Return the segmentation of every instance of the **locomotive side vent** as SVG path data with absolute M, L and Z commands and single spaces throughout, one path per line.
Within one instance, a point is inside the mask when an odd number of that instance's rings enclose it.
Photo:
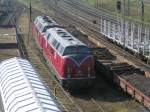
M 52 23 L 53 23 L 53 21 L 49 19 L 47 22 Z
M 44 16 L 43 19 L 44 21 L 42 22 L 46 22 L 53 23 L 52 19 L 51 19 L 46 16 Z
M 60 29 L 56 29 L 58 35 L 59 35 L 64 39 L 68 41 L 72 41 L 70 42 L 74 41 L 74 40 L 71 35 L 67 34 L 69 33 L 64 31 L 65 30 Z
M 64 34 L 60 36 L 63 37 L 65 39 L 69 41 L 72 41 L 73 39 L 70 35 L 66 34 Z
M 58 32 L 63 31 L 60 29 L 55 30 Z
M 48 21 L 50 19 L 46 16 L 44 16 L 43 19 L 44 21 Z

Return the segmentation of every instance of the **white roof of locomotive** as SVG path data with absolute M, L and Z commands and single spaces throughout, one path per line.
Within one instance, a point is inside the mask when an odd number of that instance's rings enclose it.
M 86 46 L 86 45 L 72 35 L 67 31 L 65 29 L 57 27 L 53 28 L 51 28 L 46 31 L 49 32 L 53 37 L 54 39 L 54 36 L 56 40 L 61 43 L 61 45 L 65 46 L 63 47 L 74 46 Z
M 37 22 L 40 23 L 44 26 L 53 26 L 58 25 L 54 20 L 47 16 L 39 16 L 37 17 L 36 17 L 35 21 L 39 21 Z
M 49 91 L 40 78 L 40 77 L 37 73 L 33 68 L 31 64 L 26 60 L 17 58 L 12 58 L 2 62 L 0 65 L 0 86 L 1 94 L 3 102 L 5 112 L 61 112 L 61 111 L 58 107 L 57 103 L 56 103 L 54 98 L 51 92 Z

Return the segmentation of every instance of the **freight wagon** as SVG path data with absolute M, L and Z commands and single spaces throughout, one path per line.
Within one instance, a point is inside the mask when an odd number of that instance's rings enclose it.
M 20 45 L 19 47 L 17 36 L 16 29 L 14 26 L 10 25 L 0 25 L 0 61 L 13 57 L 20 57 L 22 55 L 20 51 L 21 51 L 20 49 Z
M 150 83 L 149 72 L 140 70 L 139 68 L 135 68 L 134 66 L 130 65 L 129 64 L 124 62 L 124 63 L 117 62 L 116 57 L 109 52 L 110 51 L 105 48 L 96 48 L 92 50 L 96 58 L 96 70 L 100 72 L 100 74 L 102 74 L 109 80 L 113 83 L 114 83 L 121 88 L 126 92 L 132 96 L 134 98 L 141 103 L 146 107 L 150 108 Z M 147 76 L 146 74 L 147 72 Z

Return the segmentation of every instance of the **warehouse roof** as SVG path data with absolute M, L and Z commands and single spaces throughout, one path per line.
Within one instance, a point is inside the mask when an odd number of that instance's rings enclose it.
M 1 62 L 0 67 L 0 89 L 4 107 L 5 112 L 60 112 L 59 106 L 54 97 L 50 91 L 44 84 L 40 77 L 29 62 L 27 60 L 18 58 L 12 58 Z

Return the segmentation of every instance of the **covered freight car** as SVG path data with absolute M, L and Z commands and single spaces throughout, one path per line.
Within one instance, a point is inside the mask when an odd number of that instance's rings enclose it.
M 27 60 L 18 58 L 12 58 L 2 62 L 0 65 L 0 89 L 2 100 L 4 107 L 4 111 L 7 112 L 61 112 L 59 106 L 51 92 L 45 85 L 43 81 L 42 81 L 40 77 L 29 62 Z

